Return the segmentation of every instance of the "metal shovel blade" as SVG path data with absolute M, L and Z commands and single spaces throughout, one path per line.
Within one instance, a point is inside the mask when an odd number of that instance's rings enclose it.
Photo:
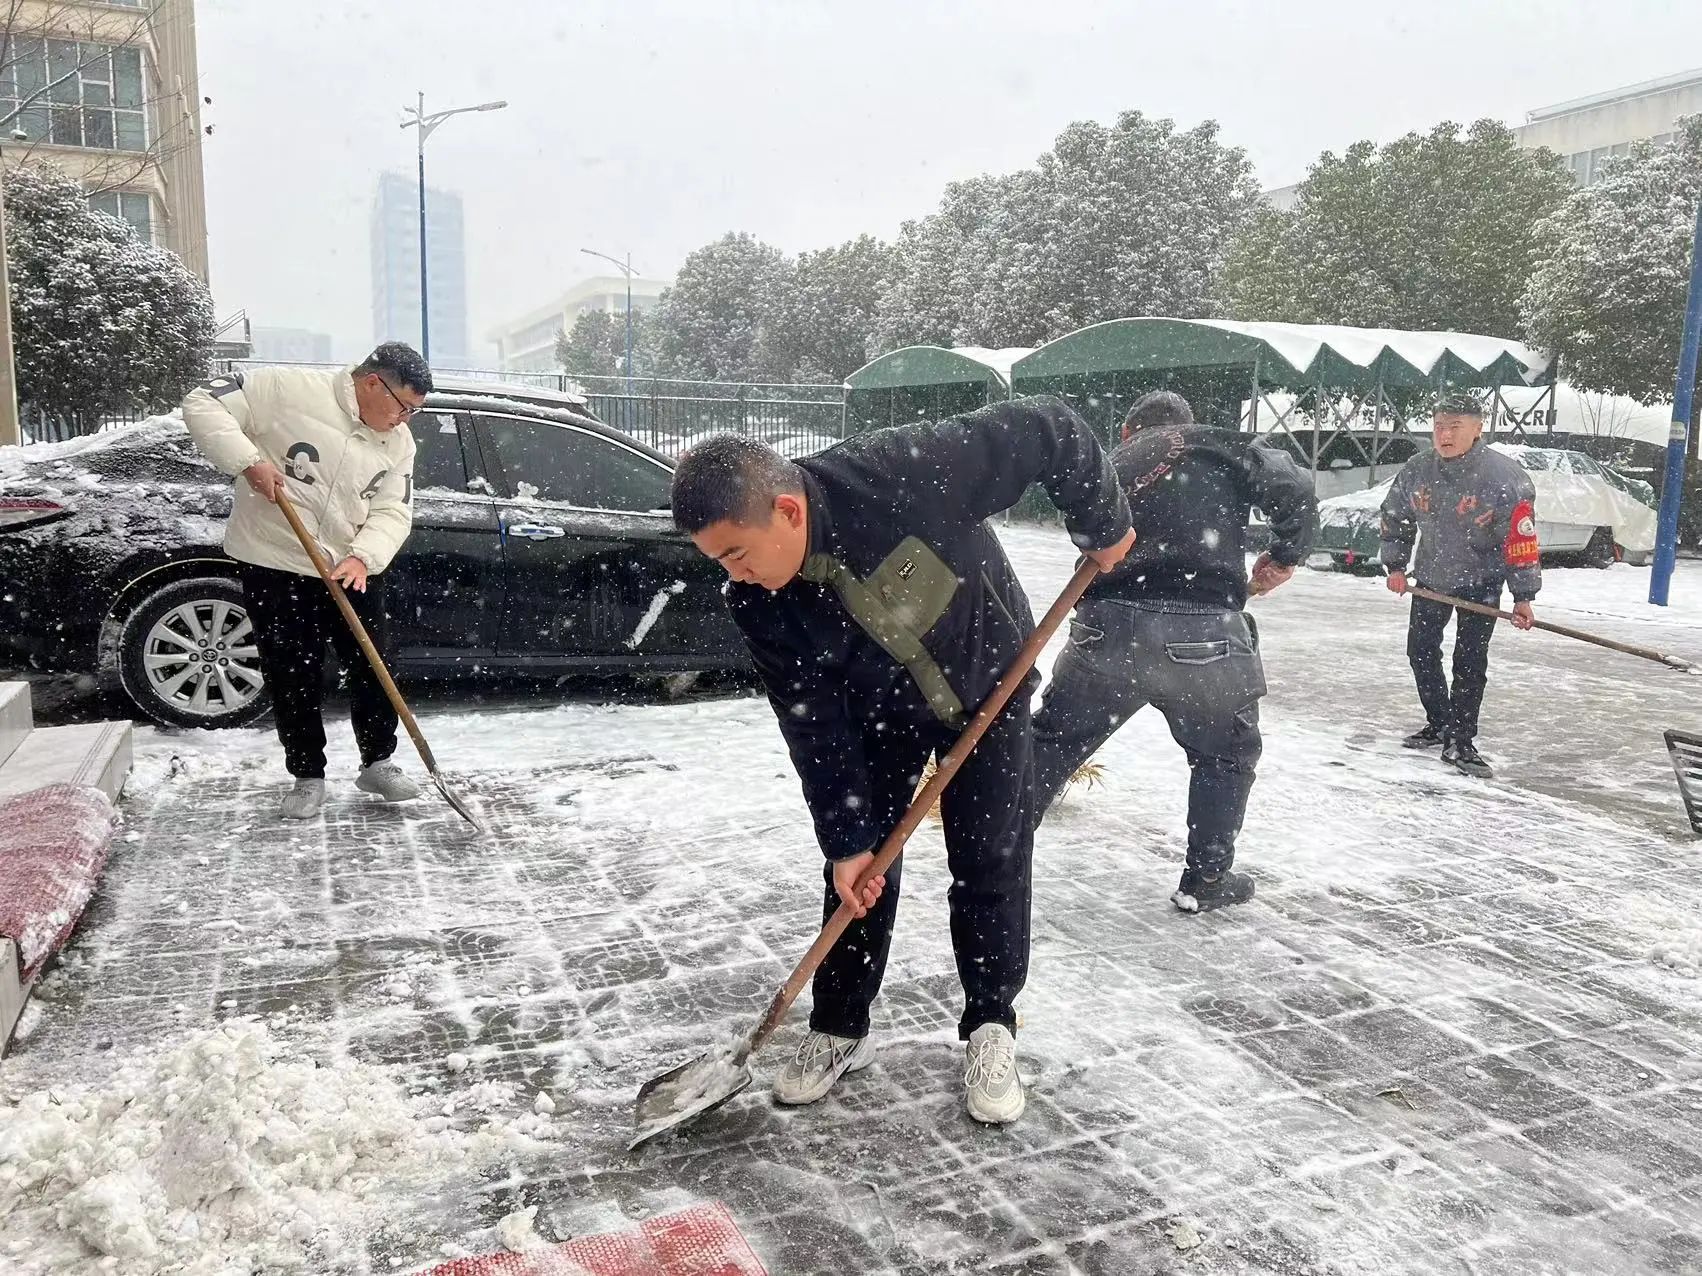
M 754 1080 L 748 1064 L 748 1051 L 722 1050 L 701 1055 L 645 1083 L 640 1089 L 635 1106 L 635 1134 L 628 1146 L 629 1152 L 661 1134 L 695 1119 L 720 1106 L 749 1086 Z
M 476 832 L 483 833 L 484 828 L 463 800 L 450 789 L 441 777 L 434 772 L 432 778 L 439 793 L 444 799 Z

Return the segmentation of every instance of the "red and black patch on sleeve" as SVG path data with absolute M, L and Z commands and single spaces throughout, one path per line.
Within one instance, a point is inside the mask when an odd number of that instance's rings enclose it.
M 1513 510 L 1505 546 L 1505 557 L 1507 564 L 1513 567 L 1527 567 L 1537 565 L 1540 560 L 1540 549 L 1537 535 L 1533 502 L 1526 500 L 1518 503 Z

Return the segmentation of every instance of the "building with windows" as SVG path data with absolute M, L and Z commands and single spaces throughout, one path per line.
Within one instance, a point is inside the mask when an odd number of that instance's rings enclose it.
M 325 364 L 333 362 L 332 340 L 329 334 L 300 328 L 260 326 L 254 326 L 251 331 L 252 345 L 251 359 L 268 363 L 280 363 Z
M 371 280 L 374 341 L 403 340 L 423 350 L 420 295 L 419 188 L 415 176 L 391 172 L 380 176 L 371 215 Z M 468 368 L 467 284 L 463 210 L 460 195 L 428 186 L 426 204 L 430 363 L 445 369 Z
M 1560 155 L 1579 185 L 1590 185 L 1598 178 L 1605 160 L 1627 154 L 1632 144 L 1647 140 L 1659 145 L 1670 141 L 1679 118 L 1702 113 L 1702 70 L 1694 70 L 1529 111 L 1524 125 L 1514 130 L 1522 147 L 1546 147 Z
M 0 16 L 0 162 L 8 166 L 52 163 L 84 184 L 93 207 L 128 222 L 144 239 L 172 250 L 204 281 L 209 274 L 194 0 L 15 0 Z
M 1529 148 L 1545 147 L 1559 155 L 1579 185 L 1588 185 L 1597 180 L 1607 159 L 1627 154 L 1634 143 L 1648 140 L 1660 145 L 1670 141 L 1679 118 L 1702 113 L 1702 69 L 1669 76 L 1529 111 L 1524 124 L 1513 129 L 1519 145 Z M 1282 212 L 1292 210 L 1298 201 L 1299 183 L 1266 190 L 1262 195 L 1266 203 Z
M 522 372 L 553 372 L 561 370 L 556 354 L 556 339 L 571 327 L 579 315 L 599 311 L 613 315 L 624 315 L 627 301 L 627 283 L 623 276 L 595 276 L 581 281 L 553 301 L 490 331 L 487 338 L 497 345 L 499 370 Z M 634 314 L 653 308 L 672 280 L 633 277 L 631 292 Z

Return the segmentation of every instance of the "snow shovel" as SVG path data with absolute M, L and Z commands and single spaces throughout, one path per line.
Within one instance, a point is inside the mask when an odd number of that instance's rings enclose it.
M 722 1105 L 753 1082 L 748 1059 L 765 1044 L 784 1019 L 799 994 L 854 919 L 852 909 L 842 902 L 771 1002 L 762 1019 L 748 1036 L 734 1039 L 643 1084 L 635 1104 L 635 1132 L 629 1150 Z M 905 844 L 1033 666 L 1039 654 L 1100 570 L 1092 559 L 1084 560 L 1060 596 L 1036 627 L 999 682 L 880 847 L 855 890 L 859 895 L 867 882 L 885 873 L 899 856 Z
M 464 801 L 450 789 L 439 772 L 434 756 L 412 713 L 407 706 L 365 628 L 349 601 L 342 587 L 331 578 L 332 567 L 300 519 L 289 498 L 280 487 L 276 496 L 277 503 L 331 594 L 413 742 L 436 788 L 447 803 L 476 831 L 482 833 L 484 829 Z
M 1696 664 L 1652 649 L 1620 642 L 1583 631 L 1538 619 L 1533 622 L 1534 627 L 1602 647 L 1650 660 L 1687 673 L 1702 672 Z M 1510 621 L 1514 619 L 1513 614 L 1493 607 L 1411 585 L 1407 593 L 1465 610 Z

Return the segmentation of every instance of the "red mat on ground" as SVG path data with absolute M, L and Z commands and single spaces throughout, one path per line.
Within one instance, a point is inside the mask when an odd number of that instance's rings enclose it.
M 92 894 L 104 866 L 113 833 L 112 804 L 99 789 L 67 785 L 52 785 L 0 802 L 0 934 L 18 941 L 24 981 L 31 980 L 43 961 L 65 943 Z
M 738 1229 L 725 1205 L 715 1201 L 647 1219 L 634 1231 L 581 1238 L 526 1253 L 505 1253 L 458 1259 L 433 1268 L 418 1276 L 766 1276 L 766 1271 Z

